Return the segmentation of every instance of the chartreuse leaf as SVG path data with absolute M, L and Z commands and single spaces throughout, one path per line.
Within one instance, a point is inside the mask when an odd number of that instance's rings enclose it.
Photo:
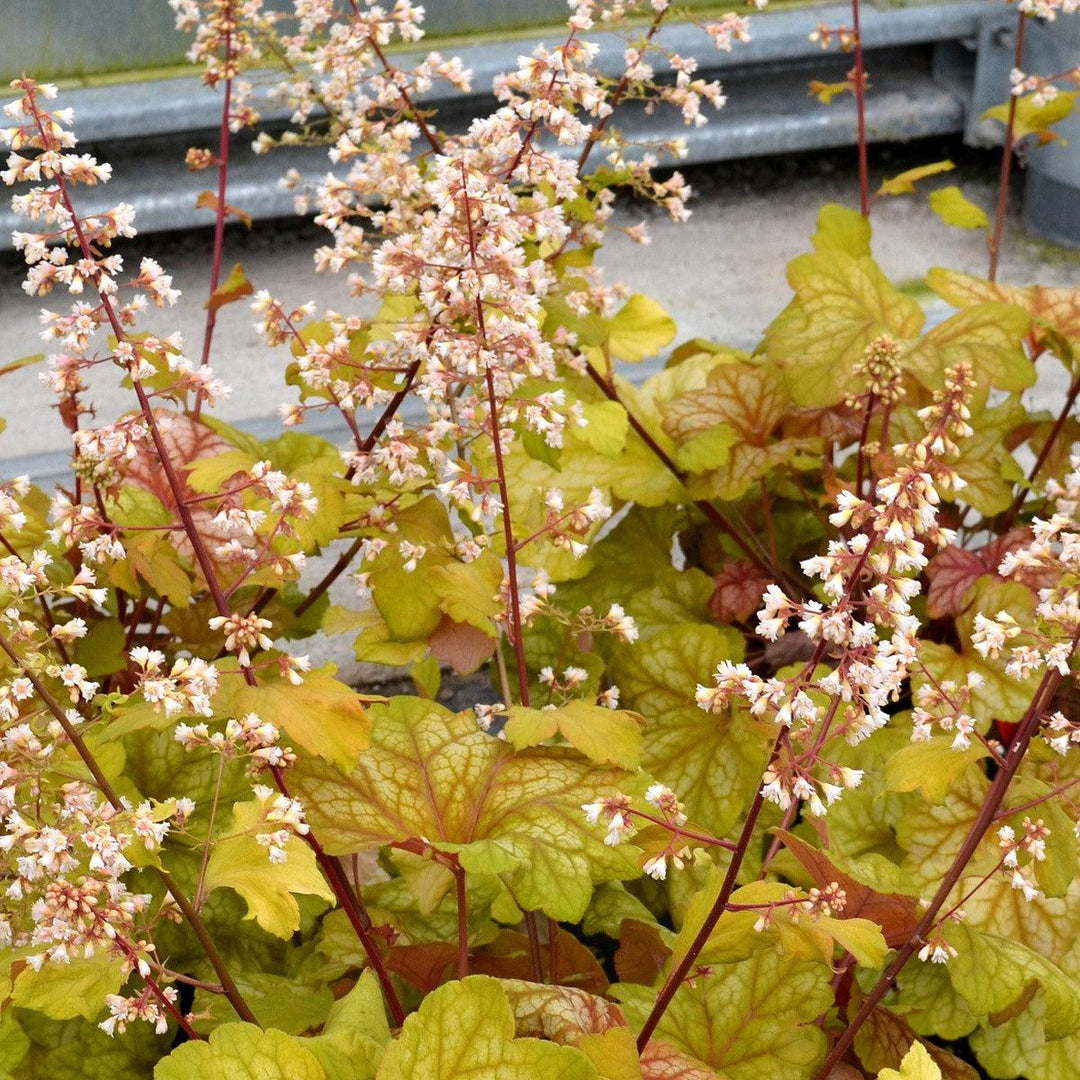
M 899 1070 L 888 1068 L 881 1070 L 878 1074 L 878 1080 L 942 1080 L 942 1073 L 923 1044 L 917 1040 L 912 1043 L 902 1061 Z
M 90 1020 L 95 1019 L 104 1007 L 105 995 L 118 993 L 126 978 L 118 958 L 99 952 L 89 959 L 79 958 L 67 963 L 44 963 L 38 971 L 26 966 L 15 979 L 11 997 L 12 1003 L 23 1008 L 34 1010 L 56 1020 L 64 1020 L 80 1017 Z
M 712 371 L 704 388 L 674 398 L 664 406 L 664 429 L 677 441 L 676 460 L 687 472 L 705 474 L 691 479 L 690 490 L 698 497 L 718 497 L 729 500 L 739 498 L 751 485 L 771 469 L 793 460 L 798 454 L 818 450 L 821 442 L 812 438 L 774 439 L 772 435 L 787 413 L 791 401 L 780 370 L 772 364 L 744 362 L 721 365 Z
M 594 1063 L 602 1080 L 643 1080 L 642 1064 L 639 1058 L 633 1033 L 628 1027 L 616 1027 L 601 1033 L 584 1035 L 576 1046 Z M 677 1078 L 679 1074 L 669 1074 Z
M 818 213 L 816 230 L 811 240 L 816 252 L 838 251 L 853 257 L 870 256 L 871 227 L 869 219 L 856 210 L 833 203 L 822 206 Z
M 957 953 L 946 965 L 954 988 L 976 1015 L 987 1016 L 1005 1011 L 1022 997 L 1031 981 L 1037 981 L 1045 994 L 1046 1007 L 1044 1021 L 1047 1037 L 1053 1039 L 1073 1034 L 1080 1026 L 1080 990 L 1075 981 L 1049 960 L 1016 940 L 986 933 L 960 923 L 949 927 L 945 934 Z
M 642 735 L 642 768 L 651 775 L 663 778 L 685 803 L 691 819 L 715 835 L 724 835 L 739 817 L 761 773 L 768 750 L 743 715 L 712 716 L 695 707 L 692 687 L 709 681 L 722 659 L 741 659 L 741 643 L 713 626 L 688 624 L 661 629 L 647 639 L 617 650 L 610 666 L 611 676 L 622 692 L 622 702 L 647 718 Z
M 261 824 L 259 803 L 253 801 L 234 804 L 232 825 L 229 834 L 215 842 L 208 864 L 205 883 L 208 891 L 220 887 L 230 887 L 242 896 L 248 906 L 248 918 L 254 918 L 265 931 L 285 939 L 300 928 L 300 910 L 293 893 L 312 895 L 333 902 L 334 894 L 318 870 L 312 850 L 299 837 L 291 836 L 286 844 L 287 861 L 282 864 L 271 863 L 266 848 L 256 841 L 255 833 L 270 830 Z
M 481 732 L 472 713 L 453 714 L 435 703 L 399 696 L 386 705 L 372 706 L 372 744 L 348 774 L 316 759 L 301 759 L 294 770 L 293 787 L 304 803 L 311 824 L 330 854 L 349 853 L 415 837 L 426 837 L 437 849 L 442 841 L 465 861 L 475 854 L 481 867 L 499 867 L 520 907 L 541 910 L 559 920 L 578 921 L 586 909 L 594 883 L 638 876 L 637 852 L 629 846 L 609 847 L 603 843 L 603 830 L 586 822 L 580 806 L 628 785 L 631 777 L 621 770 L 593 765 L 570 748 L 548 747 L 516 752 L 505 742 Z
M 929 177 L 953 170 L 955 166 L 953 162 L 945 160 L 908 169 L 884 181 L 877 191 L 877 195 L 898 195 L 914 193 L 916 182 Z
M 247 278 L 242 263 L 236 263 L 226 279 L 210 296 L 205 305 L 209 311 L 215 312 L 225 305 L 236 302 L 246 296 L 253 295 L 254 287 Z
M 853 256 L 834 248 L 797 257 L 788 266 L 788 279 L 796 296 L 767 329 L 762 347 L 767 357 L 782 369 L 787 388 L 796 405 L 821 407 L 834 405 L 861 388 L 860 377 L 855 374 L 855 366 L 870 342 L 885 333 L 898 340 L 917 337 L 925 320 L 918 302 L 896 290 L 869 256 Z
M 710 977 L 680 987 L 656 1029 L 656 1038 L 700 1060 L 731 1080 L 804 1080 L 814 1072 L 826 1049 L 825 1035 L 812 1021 L 833 1004 L 833 994 L 829 985 L 830 969 L 826 964 L 792 960 L 769 948 L 758 952 L 744 961 L 719 966 Z M 632 1026 L 641 1026 L 653 1003 L 657 991 L 626 984 L 613 988 L 626 1012 Z
M 770 923 L 763 931 L 754 930 L 760 910 L 727 911 L 721 916 L 700 955 L 700 963 L 724 963 L 747 957 L 758 949 L 778 945 L 784 956 L 831 963 L 836 946 L 849 951 L 862 966 L 879 968 L 889 950 L 881 929 L 869 919 L 822 916 L 811 919 L 791 916 L 789 908 L 780 907 L 774 910 Z M 694 894 L 684 913 L 682 925 L 672 947 L 672 964 L 676 964 L 686 953 L 701 927 L 718 894 L 724 876 L 718 868 L 713 867 L 703 888 Z M 734 904 L 759 908 L 792 896 L 791 886 L 784 883 L 756 881 L 737 889 L 730 900 Z
M 508 741 L 517 749 L 535 746 L 559 733 L 573 746 L 593 761 L 612 764 L 629 769 L 637 768 L 641 751 L 641 718 L 625 710 L 613 710 L 579 699 L 554 708 L 538 709 L 514 706 L 509 709 L 509 718 L 504 729 Z
M 1035 367 L 1024 351 L 1022 343 L 1031 325 L 1031 317 L 1019 307 L 1000 303 L 987 303 L 966 308 L 930 330 L 902 355 L 901 363 L 931 389 L 940 389 L 950 368 L 963 361 L 973 372 L 977 390 L 973 396 L 973 409 L 981 408 L 991 387 L 1013 392 L 1021 391 L 1035 382 Z
M 427 995 L 417 1012 L 407 1017 L 400 1038 L 388 1045 L 377 1074 L 378 1080 L 518 1080 L 525 1077 L 549 1077 L 553 1080 L 596 1080 L 598 1073 L 589 1058 L 578 1049 L 532 1038 L 515 1038 L 514 1016 L 505 993 L 497 980 L 482 975 L 447 984 Z
M 302 683 L 295 685 L 281 676 L 263 677 L 257 686 L 248 686 L 238 679 L 230 681 L 215 699 L 216 712 L 240 716 L 252 712 L 281 729 L 299 747 L 347 769 L 369 742 L 369 724 L 365 708 L 354 690 L 333 677 L 336 668 L 332 663 L 304 674 Z
M 430 578 L 432 587 L 438 599 L 441 610 L 457 623 L 466 623 L 491 636 L 495 636 L 494 618 L 503 610 L 503 604 L 500 591 L 504 572 L 499 558 L 492 551 L 486 551 L 478 558 L 468 563 L 454 561 L 432 568 Z
M 1077 1080 L 1080 1076 L 1080 1036 L 1074 1035 L 1058 1039 L 1048 1039 L 1044 1023 L 1047 1007 L 1046 995 L 1041 991 L 1036 993 L 1028 1007 L 1019 1015 L 1008 1019 L 999 1025 L 987 1024 L 973 1034 L 970 1040 L 979 1062 L 990 1076 L 1022 1077 L 1026 1080 Z
M 1018 140 L 1028 135 L 1035 135 L 1040 145 L 1062 138 L 1057 133 L 1050 130 L 1051 126 L 1069 116 L 1073 110 L 1078 95 L 1078 91 L 1061 91 L 1050 101 L 1039 103 L 1037 93 L 1020 96 L 1015 101 L 1015 114 L 1013 120 L 1014 137 Z M 996 120 L 1004 125 L 1008 124 L 1010 103 L 1005 103 L 986 110 L 982 117 Z
M 929 202 L 932 210 L 949 226 L 969 229 L 986 227 L 989 223 L 988 214 L 980 207 L 968 199 L 956 185 L 935 190 L 929 195 Z
M 373 1080 L 385 1044 L 391 1039 L 381 990 L 374 972 L 365 970 L 351 990 L 333 1005 L 320 1035 L 304 1040 L 304 1045 L 320 1062 L 328 1080 Z
M 632 294 L 624 305 L 609 321 L 608 345 L 613 356 L 627 362 L 638 362 L 649 356 L 656 355 L 675 338 L 676 324 L 669 314 L 654 300 L 642 294 Z
M 953 749 L 951 736 L 939 736 L 926 741 L 915 742 L 899 750 L 888 759 L 885 768 L 887 790 L 898 792 L 907 792 L 921 789 L 927 801 L 938 804 L 943 803 L 953 782 L 968 766 L 986 756 L 988 752 L 980 742 L 974 742 L 965 750 Z
M 299 1080 L 330 1080 L 317 1057 L 305 1047 L 304 1041 L 272 1029 L 264 1030 L 245 1022 L 221 1025 L 204 1041 L 190 1041 L 180 1046 L 156 1065 L 153 1080 Z

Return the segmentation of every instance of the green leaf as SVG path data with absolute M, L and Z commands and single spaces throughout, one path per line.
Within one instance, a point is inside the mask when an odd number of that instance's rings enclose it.
M 378 1080 L 516 1080 L 527 1077 L 549 1077 L 554 1080 L 597 1080 L 597 1071 L 586 1055 L 577 1049 L 533 1038 L 516 1039 L 514 1017 L 505 992 L 497 980 L 484 976 L 474 976 L 442 986 L 426 996 L 418 1011 L 406 1019 L 400 1038 L 389 1045 L 378 1072 Z
M 637 768 L 641 751 L 641 718 L 624 710 L 614 710 L 579 699 L 554 708 L 544 710 L 514 706 L 509 709 L 509 718 L 504 729 L 508 741 L 517 749 L 535 746 L 559 733 L 573 746 L 595 762 L 608 763 L 628 769 Z
M 293 778 L 294 793 L 303 800 L 311 824 L 330 854 L 346 854 L 416 837 L 425 837 L 437 848 L 458 851 L 467 859 L 470 847 L 482 843 L 476 854 L 489 858 L 496 851 L 508 875 L 507 883 L 520 907 L 542 910 L 558 920 L 576 921 L 582 917 L 595 883 L 638 876 L 637 852 L 631 846 L 609 847 L 603 843 L 603 830 L 584 821 L 581 804 L 609 795 L 630 781 L 630 773 L 593 765 L 569 748 L 547 747 L 516 752 L 505 742 L 481 732 L 472 713 L 452 714 L 435 703 L 404 697 L 371 708 L 372 745 L 348 775 L 314 758 L 298 761 Z
M 788 391 L 798 406 L 833 406 L 861 388 L 861 380 L 853 371 L 868 343 L 886 333 L 898 340 L 917 336 L 925 318 L 918 302 L 896 290 L 869 256 L 856 257 L 832 248 L 798 257 L 788 265 L 788 280 L 796 295 L 794 299 L 767 329 L 762 347 L 768 357 L 782 369 Z
M 1051 126 L 1069 116 L 1074 108 L 1079 91 L 1060 91 L 1053 100 L 1037 105 L 1035 93 L 1015 98 L 1014 136 L 1017 141 L 1029 135 L 1036 135 L 1038 144 L 1042 145 L 1061 138 L 1057 133 L 1050 130 Z M 984 119 L 994 119 L 1007 127 L 1010 103 L 1007 102 L 989 109 L 982 114 Z
M 231 887 L 246 901 L 248 908 L 247 918 L 255 919 L 264 930 L 278 937 L 287 938 L 300 928 L 300 909 L 293 893 L 313 895 L 333 903 L 335 896 L 318 869 L 312 849 L 298 837 L 292 835 L 286 843 L 287 860 L 283 865 L 270 862 L 267 848 L 256 842 L 255 833 L 273 830 L 260 822 L 259 804 L 255 801 L 234 804 L 232 825 L 229 835 L 215 842 L 207 867 L 206 886 L 208 891 L 220 887 Z
M 953 170 L 955 166 L 953 162 L 945 160 L 906 170 L 884 181 L 877 192 L 877 196 L 892 195 L 900 195 L 913 193 L 917 182 L 925 178 Z
M 31 1047 L 31 1041 L 12 1013 L 8 1011 L 0 1020 L 0 1080 L 14 1080 L 16 1070 Z
M 723 836 L 739 818 L 760 775 L 768 750 L 743 716 L 711 716 L 696 707 L 693 695 L 695 683 L 709 682 L 720 660 L 740 658 L 730 638 L 712 625 L 683 625 L 661 630 L 646 640 L 618 650 L 611 665 L 612 678 L 622 691 L 622 702 L 647 718 L 642 737 L 642 768 L 650 775 L 660 777 L 678 793 L 693 820 L 716 835 Z
M 369 743 L 369 722 L 365 708 L 356 692 L 350 687 L 334 678 L 335 665 L 329 664 L 304 674 L 302 683 L 295 685 L 280 676 L 266 676 L 253 688 L 237 679 L 222 689 L 215 701 L 215 710 L 220 714 L 242 716 L 252 711 L 281 730 L 301 748 L 345 768 L 349 768 Z
M 370 970 L 365 970 L 350 991 L 333 1005 L 320 1035 L 304 1040 L 304 1046 L 320 1061 L 328 1080 L 372 1080 L 390 1034 L 384 1008 L 382 992 L 375 974 Z
M 1024 995 L 1028 984 L 1033 980 L 1038 982 L 1045 994 L 1046 1008 L 1044 1019 L 1046 1033 L 1049 1038 L 1059 1038 L 1075 1033 L 1080 1026 L 1080 993 L 1075 982 L 1050 961 L 1018 941 L 980 931 L 961 923 L 949 926 L 946 936 L 958 954 L 949 960 L 947 967 L 954 988 L 976 1015 L 986 1016 L 1004 1011 Z
M 916 1039 L 902 1060 L 899 1071 L 889 1068 L 882 1070 L 878 1075 L 878 1080 L 942 1080 L 942 1073 L 923 1044 Z
M 967 308 L 934 327 L 902 355 L 901 364 L 912 371 L 930 389 L 942 389 L 948 369 L 963 361 L 970 366 L 975 378 L 976 390 L 972 398 L 973 411 L 982 407 L 991 387 L 1009 391 L 1021 391 L 1035 383 L 1035 367 L 1024 351 L 1022 342 L 1031 325 L 1031 317 L 1019 307 L 1000 303 L 987 303 Z
M 816 252 L 837 251 L 853 257 L 870 256 L 871 226 L 869 220 L 856 210 L 829 202 L 818 211 L 816 231 L 811 239 Z
M 676 324 L 669 314 L 654 300 L 641 294 L 633 294 L 619 311 L 610 319 L 608 342 L 611 353 L 617 358 L 627 362 L 638 362 L 658 353 L 675 339 Z
M 932 210 L 949 226 L 970 229 L 987 227 L 989 223 L 989 218 L 983 209 L 968 199 L 956 185 L 934 190 L 928 198 Z
M 937 804 L 943 803 L 954 780 L 971 764 L 987 756 L 988 752 L 981 743 L 975 742 L 965 750 L 952 749 L 952 736 L 945 735 L 908 745 L 893 754 L 885 765 L 885 777 L 888 790 L 898 792 L 921 790 L 928 801 Z
M 85 667 L 90 677 L 104 676 L 124 669 L 127 665 L 127 657 L 125 651 L 126 634 L 124 625 L 117 619 L 105 619 L 92 624 L 86 636 L 76 642 L 74 659 Z
M 220 1026 L 210 1036 L 208 1041 L 191 1041 L 183 1044 L 157 1064 L 153 1080 L 277 1080 L 329 1080 L 317 1057 L 305 1047 L 304 1041 L 272 1029 L 264 1031 L 247 1023 L 234 1023 Z
M 812 1022 L 833 1005 L 833 993 L 829 986 L 830 968 L 825 964 L 789 960 L 773 950 L 764 950 L 741 962 L 722 965 L 709 977 L 680 987 L 656 1029 L 656 1038 L 704 1062 L 731 1080 L 806 1080 L 820 1062 L 826 1048 L 825 1034 Z M 633 1027 L 639 1026 L 651 1007 L 656 991 L 621 984 L 616 990 Z
M 89 959 L 74 959 L 69 963 L 44 963 L 38 972 L 28 966 L 16 977 L 11 997 L 12 1003 L 23 1008 L 34 1010 L 59 1021 L 81 1016 L 87 1020 L 94 1020 L 103 1009 L 105 995 L 118 993 L 126 978 L 119 959 L 104 953 L 99 953 Z

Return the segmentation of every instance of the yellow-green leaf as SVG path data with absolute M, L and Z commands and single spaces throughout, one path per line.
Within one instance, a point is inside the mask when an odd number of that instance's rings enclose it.
M 1029 135 L 1035 135 L 1040 145 L 1062 138 L 1057 133 L 1050 130 L 1051 126 L 1069 116 L 1074 108 L 1079 91 L 1060 91 L 1052 100 L 1039 104 L 1035 93 L 1021 96 L 1015 100 L 1014 137 L 1019 140 Z M 1008 123 L 1010 103 L 1006 102 L 985 111 L 982 117 L 996 120 L 1004 126 Z
M 953 162 L 945 160 L 909 169 L 888 179 L 883 182 L 877 192 L 878 196 L 891 195 L 899 195 L 913 193 L 917 182 L 929 177 L 953 170 L 955 166 Z
M 13 1004 L 23 1008 L 35 1010 L 55 1020 L 65 1020 L 77 1017 L 93 1020 L 103 1011 L 105 995 L 118 993 L 126 978 L 119 958 L 100 952 L 88 959 L 76 958 L 69 963 L 47 962 L 38 971 L 28 966 L 16 977 L 11 997 Z
M 467 856 L 469 848 L 480 843 L 487 858 L 496 846 L 515 900 L 524 908 L 540 909 L 558 920 L 576 921 L 583 915 L 595 883 L 638 876 L 636 849 L 625 845 L 613 848 L 603 844 L 603 829 L 585 822 L 581 804 L 609 795 L 630 782 L 630 773 L 593 765 L 571 748 L 547 747 L 515 752 L 507 743 L 481 732 L 472 713 L 453 714 L 432 702 L 398 696 L 386 705 L 372 706 L 372 745 L 348 774 L 314 758 L 298 761 L 292 780 L 295 794 L 303 800 L 311 824 L 330 854 L 346 854 L 420 836 Z
M 206 1041 L 190 1041 L 180 1046 L 156 1065 L 153 1080 L 278 1080 L 327 1080 L 327 1075 L 315 1055 L 305 1047 L 304 1041 L 272 1029 L 264 1031 L 253 1025 L 244 1023 L 232 1023 L 219 1026 Z
M 608 343 L 612 355 L 626 362 L 638 362 L 658 353 L 675 339 L 676 324 L 669 314 L 654 300 L 641 294 L 633 294 L 610 321 Z
M 768 357 L 781 368 L 789 394 L 797 404 L 807 406 L 831 406 L 843 400 L 850 393 L 861 389 L 860 379 L 853 371 L 869 342 L 886 333 L 897 339 L 914 338 L 920 331 L 925 318 L 918 302 L 895 289 L 871 258 L 851 256 L 835 248 L 798 257 L 789 264 L 788 281 L 797 295 L 766 331 L 763 347 Z
M 883 1069 L 878 1075 L 878 1080 L 942 1080 L 942 1073 L 923 1044 L 915 1040 L 901 1062 L 900 1071 L 890 1068 Z
M 504 729 L 508 741 L 517 749 L 535 746 L 559 733 L 573 746 L 593 761 L 612 764 L 629 769 L 637 768 L 641 751 L 641 717 L 625 710 L 613 710 L 578 698 L 556 708 L 538 709 L 514 706 L 509 709 L 509 718 Z
M 788 959 L 774 950 L 761 950 L 745 961 L 719 966 L 711 976 L 680 987 L 656 1029 L 656 1037 L 712 1067 L 730 1080 L 805 1080 L 813 1074 L 826 1049 L 825 1034 L 812 1022 L 834 1004 L 828 965 Z M 652 1004 L 656 991 L 623 984 L 617 991 L 632 1026 L 640 1025 Z
M 885 767 L 885 777 L 888 790 L 896 792 L 907 792 L 921 789 L 926 799 L 934 804 L 942 804 L 953 782 L 968 766 L 986 756 L 988 752 L 981 743 L 975 742 L 965 750 L 952 749 L 952 737 L 946 735 L 908 745 L 890 756 Z
M 272 827 L 261 823 L 258 802 L 234 803 L 232 825 L 227 836 L 215 842 L 207 865 L 206 888 L 228 887 L 234 889 L 248 904 L 248 918 L 255 919 L 264 930 L 278 937 L 287 938 L 300 928 L 300 909 L 293 893 L 316 896 L 332 902 L 335 896 L 318 869 L 313 851 L 303 840 L 293 835 L 286 843 L 286 862 L 278 865 L 270 861 L 267 848 L 257 842 L 255 833 L 273 831 Z
M 642 768 L 650 775 L 660 777 L 677 792 L 695 822 L 717 835 L 724 835 L 737 821 L 761 773 L 767 750 L 743 716 L 709 715 L 696 707 L 693 697 L 694 684 L 709 682 L 721 659 L 738 659 L 732 641 L 715 627 L 701 624 L 675 626 L 658 631 L 646 640 L 618 650 L 611 665 L 612 678 L 622 690 L 622 702 L 647 718 L 642 737 Z
M 328 664 L 304 674 L 302 683 L 295 685 L 281 676 L 264 676 L 257 686 L 250 687 L 237 680 L 215 699 L 215 710 L 240 716 L 253 712 L 276 726 L 301 748 L 345 768 L 350 767 L 369 742 L 369 722 L 365 708 L 356 692 L 350 687 L 334 678 L 335 665 Z
M 377 1075 L 379 1080 L 516 1080 L 527 1077 L 548 1077 L 553 1080 L 597 1080 L 598 1073 L 586 1054 L 574 1048 L 531 1038 L 514 1038 L 515 1022 L 506 994 L 497 980 L 484 976 L 474 976 L 444 985 L 426 996 L 418 1011 L 407 1017 L 399 1039 L 389 1044 Z
M 990 223 L 985 211 L 966 197 L 956 185 L 934 190 L 930 195 L 929 202 L 932 209 L 948 226 L 972 229 L 985 227 Z

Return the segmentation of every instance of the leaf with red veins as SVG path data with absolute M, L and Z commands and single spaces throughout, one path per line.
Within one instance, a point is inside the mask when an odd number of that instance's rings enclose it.
M 713 1069 L 687 1054 L 677 1050 L 668 1043 L 658 1039 L 651 1039 L 641 1055 L 640 1060 L 642 1080 L 716 1080 L 718 1074 Z
M 721 622 L 744 622 L 750 619 L 761 606 L 762 596 L 767 586 L 773 583 L 773 579 L 763 574 L 755 564 L 745 560 L 728 560 L 714 576 L 714 591 L 708 603 L 709 611 Z
M 515 1015 L 517 1037 L 531 1037 L 542 1038 L 566 1045 L 576 1045 L 584 1035 L 602 1033 L 616 1027 L 624 1027 L 628 1023 L 618 1006 L 596 995 L 568 986 L 551 986 L 516 980 L 506 980 L 502 984 Z
M 292 792 L 304 802 L 309 822 L 330 854 L 345 854 L 421 837 L 436 848 L 456 856 L 469 874 L 499 874 L 508 885 L 516 902 L 525 909 L 538 909 L 561 921 L 577 922 L 584 914 L 595 884 L 638 876 L 640 850 L 630 844 L 605 845 L 603 826 L 587 822 L 581 805 L 634 787 L 635 775 L 622 769 L 597 766 L 571 748 L 549 747 L 516 752 L 505 742 L 481 731 L 472 712 L 453 714 L 435 703 L 402 696 L 371 708 L 371 747 L 359 756 L 351 771 L 344 771 L 321 759 L 301 757 L 293 771 Z
M 1020 571 L 1009 578 L 1002 578 L 996 571 L 1006 555 L 1030 543 L 1032 534 L 1027 527 L 1017 527 L 982 548 L 970 550 L 954 546 L 943 548 L 931 559 L 926 572 L 930 583 L 927 594 L 927 615 L 931 618 L 957 617 L 964 611 L 963 596 L 981 576 L 990 575 L 998 581 L 1017 580 L 1036 591 L 1053 583 L 1053 577 L 1037 569 Z
M 225 439 L 205 424 L 169 409 L 154 409 L 154 416 L 160 427 L 162 441 L 179 481 L 183 498 L 187 500 L 197 493 L 188 484 L 186 467 L 198 460 L 214 457 L 234 449 Z M 118 462 L 118 469 L 123 479 L 154 494 L 171 514 L 177 519 L 177 503 L 152 441 L 148 439 L 143 441 L 134 459 Z M 197 532 L 213 558 L 216 547 L 236 537 L 245 548 L 253 546 L 252 538 L 233 534 L 212 522 L 218 510 L 214 502 L 198 502 L 191 505 L 191 513 Z M 183 556 L 194 561 L 194 549 L 186 532 L 173 532 L 174 545 Z

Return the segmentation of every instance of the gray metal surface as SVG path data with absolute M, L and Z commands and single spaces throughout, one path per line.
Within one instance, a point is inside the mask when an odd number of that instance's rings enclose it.
M 699 57 L 703 74 L 722 79 L 729 105 L 704 128 L 686 128 L 673 110 L 659 109 L 650 117 L 632 105 L 620 112 L 618 123 L 632 137 L 651 140 L 680 136 L 687 141 L 690 163 L 818 149 L 849 144 L 855 139 L 854 105 L 847 95 L 827 108 L 806 94 L 809 80 L 841 80 L 850 66 L 851 56 L 825 52 L 807 36 L 821 22 L 834 26 L 851 21 L 848 4 L 832 4 L 762 13 L 754 18 L 752 41 L 727 53 L 716 53 L 698 27 L 688 22 L 666 25 L 658 39 L 669 50 Z M 197 75 L 75 89 L 65 92 L 63 103 L 76 109 L 76 127 L 84 144 L 113 164 L 115 180 L 105 188 L 84 191 L 79 206 L 93 212 L 124 200 L 136 206 L 141 231 L 195 227 L 211 223 L 211 213 L 194 208 L 195 197 L 214 182 L 214 174 L 192 174 L 183 169 L 183 153 L 188 145 L 214 145 L 220 118 L 220 95 L 204 87 Z M 872 87 L 868 96 L 868 129 L 872 141 L 904 140 L 970 129 L 972 50 L 990 6 L 983 0 L 901 7 L 866 7 L 862 27 Z M 281 151 L 262 157 L 251 154 L 248 136 L 234 141 L 228 201 L 261 219 L 292 213 L 292 197 L 277 184 L 290 166 L 316 178 L 328 169 L 325 153 L 316 149 Z M 517 57 L 544 39 L 538 37 L 467 44 L 454 50 L 474 72 L 473 93 L 446 99 L 438 87 L 426 96 L 426 104 L 442 109 L 450 129 L 491 108 L 490 88 L 495 74 L 515 67 Z M 621 70 L 624 39 L 612 33 L 597 33 L 599 66 L 609 74 Z M 288 113 L 270 99 L 268 74 L 257 96 L 267 129 L 281 130 Z M 17 221 L 7 208 L 0 209 L 0 247 L 8 247 Z M 126 2 L 157 10 L 152 0 L 114 0 L 95 9 L 122 17 Z M 84 4 L 72 3 L 71 18 L 78 24 Z M 52 0 L 41 0 L 42 6 L 58 11 Z

